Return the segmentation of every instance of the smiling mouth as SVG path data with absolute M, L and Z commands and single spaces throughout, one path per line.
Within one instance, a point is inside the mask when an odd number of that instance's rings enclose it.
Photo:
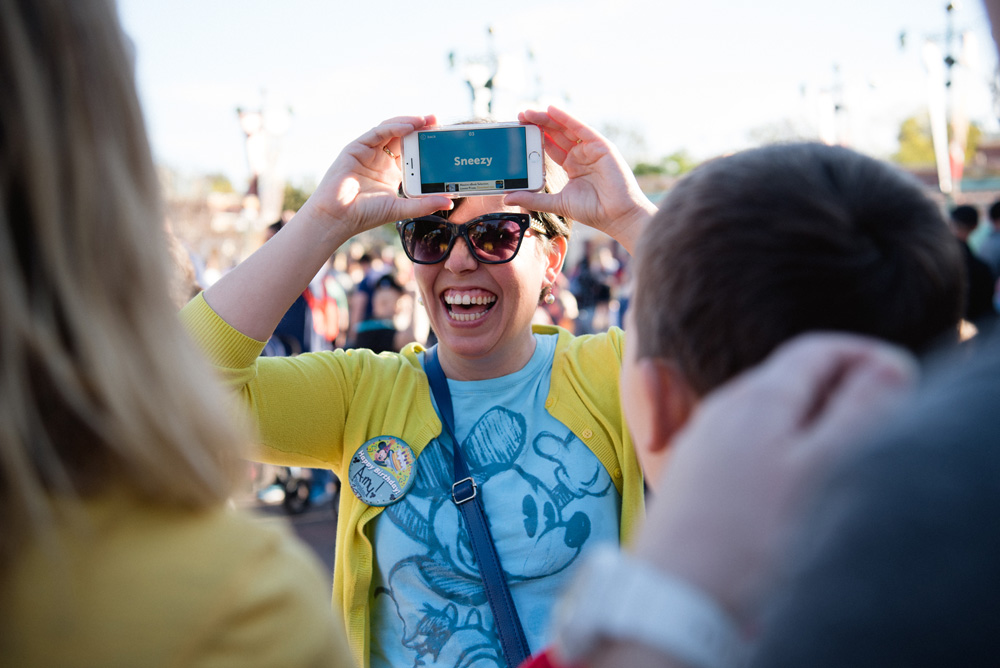
M 497 296 L 489 294 L 476 294 L 464 292 L 446 292 L 442 298 L 449 318 L 458 322 L 470 322 L 483 318 L 497 302 Z

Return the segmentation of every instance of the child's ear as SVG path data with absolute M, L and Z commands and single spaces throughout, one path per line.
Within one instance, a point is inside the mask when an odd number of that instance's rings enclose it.
M 657 398 L 660 409 L 652 411 L 650 418 L 652 455 L 665 454 L 677 432 L 685 425 L 698 403 L 699 398 L 677 366 L 669 360 L 658 358 L 646 358 L 638 361 L 640 382 L 644 383 L 647 396 Z

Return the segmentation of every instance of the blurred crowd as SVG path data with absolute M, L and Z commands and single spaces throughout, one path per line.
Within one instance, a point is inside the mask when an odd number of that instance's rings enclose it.
M 334 254 L 286 315 L 264 353 L 270 355 L 293 355 L 305 352 L 343 348 L 367 348 L 376 352 L 398 351 L 412 340 L 430 346 L 436 339 L 417 294 L 412 262 L 404 255 L 393 235 L 363 235 Z M 559 326 L 577 335 L 603 332 L 612 326 L 623 327 L 632 289 L 629 256 L 616 241 L 602 235 L 574 239 L 575 246 L 552 290 L 553 300 L 540 302 L 535 323 Z M 967 263 L 969 292 L 964 316 L 966 331 L 971 335 L 983 321 L 995 318 L 1000 309 L 1000 199 L 982 208 L 969 203 L 950 207 L 948 218 Z M 233 257 L 228 264 L 215 253 L 210 258 L 200 255 L 194 245 L 175 239 L 175 258 L 183 270 L 175 295 L 181 305 L 238 263 L 239 257 Z M 286 223 L 294 212 L 288 211 L 277 221 L 265 227 L 258 244 L 267 240 Z
M 412 341 L 431 346 L 436 339 L 418 296 L 413 274 L 413 265 L 395 242 L 371 234 L 337 250 L 288 312 L 269 342 L 264 354 L 279 356 L 342 348 L 366 348 L 378 352 L 399 350 Z M 622 328 L 631 292 L 630 257 L 616 241 L 602 235 L 582 238 L 552 289 L 553 301 L 540 301 L 535 320 L 537 324 L 556 325 L 578 335 L 602 332 L 613 326 Z M 226 267 L 215 254 L 210 258 L 201 256 L 191 244 L 175 239 L 175 258 L 182 269 L 180 273 L 182 285 L 175 291 L 177 302 L 181 305 L 238 263 L 240 258 L 234 257 Z M 283 227 L 293 212 L 286 212 L 279 220 L 265 227 L 258 243 L 264 243 Z

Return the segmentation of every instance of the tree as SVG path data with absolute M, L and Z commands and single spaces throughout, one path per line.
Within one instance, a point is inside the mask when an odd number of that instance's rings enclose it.
M 283 201 L 283 210 L 297 212 L 315 189 L 314 187 L 296 187 L 289 183 L 285 187 Z
M 235 192 L 231 182 L 227 176 L 221 173 L 214 173 L 206 176 L 206 180 L 209 185 L 210 192 L 230 193 Z
M 659 175 L 678 177 L 692 170 L 698 163 L 684 150 L 680 150 L 662 158 L 656 163 L 639 162 L 634 168 L 633 172 L 636 176 Z
M 685 150 L 681 149 L 654 162 L 647 161 L 648 151 L 645 138 L 641 131 L 632 126 L 612 122 L 601 125 L 600 132 L 615 144 L 629 165 L 633 165 L 633 172 L 637 177 L 646 176 L 661 176 L 678 177 L 694 168 L 698 164 Z
M 901 124 L 898 136 L 899 146 L 898 151 L 890 157 L 895 162 L 901 165 L 915 167 L 931 166 L 935 164 L 935 155 L 928 116 L 918 117 L 914 116 L 905 119 Z
M 935 156 L 929 121 L 927 115 L 907 117 L 901 124 L 898 136 L 899 144 L 899 150 L 890 157 L 895 162 L 901 165 L 912 167 L 926 167 L 935 165 Z M 982 139 L 982 130 L 977 123 L 972 122 L 969 127 L 965 153 L 965 164 L 971 163 Z M 949 139 L 952 133 L 949 125 Z
M 965 156 L 965 162 L 967 166 L 973 161 L 977 153 L 983 138 L 983 132 L 978 123 L 972 122 L 969 128 Z
M 699 163 L 683 149 L 665 157 L 661 162 L 664 166 L 665 172 L 669 175 L 677 177 L 682 175 L 694 169 Z

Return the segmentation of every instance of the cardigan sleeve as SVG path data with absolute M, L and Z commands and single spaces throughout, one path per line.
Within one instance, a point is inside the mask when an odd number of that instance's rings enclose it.
M 181 312 L 182 321 L 214 366 L 225 385 L 236 396 L 238 414 L 252 425 L 256 432 L 254 459 L 278 465 L 329 468 L 340 476 L 354 450 L 369 438 L 383 434 L 401 435 L 417 452 L 441 429 L 430 401 L 426 380 L 414 351 L 378 355 L 366 350 L 343 350 L 301 354 L 294 357 L 258 357 L 266 343 L 250 339 L 226 323 L 199 294 Z

